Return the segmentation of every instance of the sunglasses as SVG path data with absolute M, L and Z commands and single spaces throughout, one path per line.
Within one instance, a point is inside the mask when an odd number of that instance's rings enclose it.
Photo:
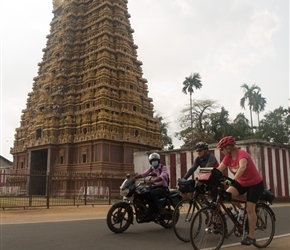
M 202 149 L 198 149 L 200 150 L 196 150 L 196 152 L 202 152 L 204 150 Z

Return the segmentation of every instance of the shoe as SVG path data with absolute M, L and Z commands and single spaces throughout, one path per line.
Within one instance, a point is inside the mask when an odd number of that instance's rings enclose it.
M 248 245 L 248 246 L 255 243 L 256 241 L 256 239 L 253 239 L 247 236 L 247 237 L 242 240 L 241 243 L 243 245 Z

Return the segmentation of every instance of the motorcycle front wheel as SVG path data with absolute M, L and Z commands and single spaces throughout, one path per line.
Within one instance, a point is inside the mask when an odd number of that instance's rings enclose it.
M 130 225 L 133 221 L 133 213 L 132 209 L 129 204 L 125 203 L 117 203 L 119 204 L 114 204 L 109 210 L 108 212 L 106 221 L 109 228 L 112 232 L 117 233 L 122 233 L 128 229 Z

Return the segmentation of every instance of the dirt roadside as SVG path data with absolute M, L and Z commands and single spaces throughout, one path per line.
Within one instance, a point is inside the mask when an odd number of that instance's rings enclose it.
M 75 206 L 74 207 L 68 206 L 59 206 L 47 208 L 42 208 L 10 209 L 0 210 L 0 224 L 30 223 L 49 221 L 53 222 L 54 221 L 79 220 L 90 219 L 94 219 L 105 218 L 107 213 L 111 206 L 109 205 L 99 205 L 93 206 Z

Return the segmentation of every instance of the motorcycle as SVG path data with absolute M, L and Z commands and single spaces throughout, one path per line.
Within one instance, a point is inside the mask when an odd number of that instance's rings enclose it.
M 172 228 L 172 218 L 175 207 L 182 198 L 178 190 L 168 190 L 168 194 L 158 200 L 159 214 L 153 217 L 153 204 L 150 198 L 150 191 L 153 187 L 146 184 L 146 177 L 138 183 L 128 174 L 126 178 L 120 187 L 120 193 L 123 197 L 123 201 L 113 204 L 109 210 L 107 214 L 107 225 L 112 232 L 117 233 L 122 233 L 128 229 L 131 224 L 133 224 L 133 218 L 135 214 L 135 216 L 137 223 L 145 223 L 154 222 L 160 225 L 165 228 Z M 148 174 L 149 180 L 157 175 L 154 173 Z

